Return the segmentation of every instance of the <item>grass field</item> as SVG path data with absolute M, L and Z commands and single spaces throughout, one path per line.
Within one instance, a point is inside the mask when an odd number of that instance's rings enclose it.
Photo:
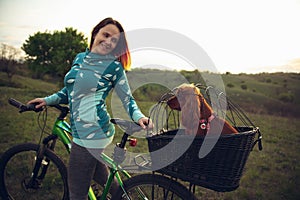
M 300 127 L 299 118 L 290 116 L 270 115 L 265 109 L 261 112 L 254 112 L 247 114 L 255 125 L 260 127 L 263 137 L 263 151 L 260 151 L 256 148 L 252 151 L 247 162 L 245 172 L 240 182 L 240 186 L 236 191 L 225 193 L 219 193 L 203 188 L 197 188 L 196 194 L 201 199 L 222 199 L 226 200 L 261 199 L 280 200 L 285 199 L 289 200 L 300 199 L 300 193 L 299 189 L 300 181 Z M 7 84 L 1 84 L 0 90 L 1 94 L 0 99 L 0 118 L 1 122 L 0 131 L 0 155 L 11 146 L 17 144 L 27 142 L 38 142 L 40 136 L 40 132 L 37 122 L 37 118 L 38 114 L 30 112 L 19 114 L 16 108 L 8 105 L 7 100 L 9 97 L 13 97 L 21 101 L 26 102 L 34 97 L 45 96 L 52 93 L 58 89 L 56 85 L 38 80 L 31 79 L 20 76 L 16 76 L 12 78 L 16 87 L 8 87 Z M 296 111 L 299 111 L 297 103 L 299 95 L 297 87 L 300 79 L 298 77 L 289 79 L 289 77 L 274 76 L 267 74 L 262 81 L 257 80 L 258 76 L 254 79 L 253 76 L 241 75 L 245 77 L 230 75 L 223 80 L 227 83 L 231 83 L 235 86 L 228 89 L 232 99 L 238 101 L 241 96 L 246 99 L 250 99 L 246 105 L 255 107 L 255 101 L 251 98 L 259 99 L 259 105 L 265 105 L 266 97 L 269 97 L 269 102 L 278 102 L 275 94 L 285 92 L 279 89 L 278 85 L 287 84 L 290 89 L 294 94 L 294 101 Z M 49 108 L 47 126 L 49 131 L 57 113 L 55 110 Z M 147 145 L 142 141 L 134 150 L 129 148 L 128 151 L 134 151 L 143 152 L 147 151 Z M 143 102 L 137 102 L 145 113 L 151 103 Z M 68 155 L 64 153 L 61 146 L 59 153 L 66 163 L 68 159 Z M 248 89 L 244 90 L 239 88 L 239 84 L 247 84 Z M 1 81 L 5 83 L 5 75 L 0 73 Z M 115 140 L 116 142 L 122 133 L 118 130 Z M 267 87 L 263 88 L 259 87 L 260 84 Z M 257 111 L 260 109 L 256 108 L 252 111 Z M 272 79 L 271 83 L 267 80 Z

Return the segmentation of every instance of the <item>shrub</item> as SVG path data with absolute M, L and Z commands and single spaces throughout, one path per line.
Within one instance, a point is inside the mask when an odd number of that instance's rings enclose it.
M 273 81 L 269 78 L 267 78 L 266 81 L 267 83 L 271 83 Z
M 246 84 L 242 84 L 241 87 L 243 90 L 247 90 L 247 85 Z
M 232 88 L 235 86 L 231 83 L 229 83 L 228 82 L 227 87 Z
M 283 93 L 279 94 L 279 100 L 283 101 L 284 102 L 288 102 L 292 103 L 294 100 L 294 95 L 290 92 L 286 92 L 288 93 Z

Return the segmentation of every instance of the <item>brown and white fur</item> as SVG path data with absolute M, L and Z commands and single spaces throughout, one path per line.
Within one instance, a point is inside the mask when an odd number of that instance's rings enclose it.
M 167 102 L 170 108 L 181 111 L 181 122 L 185 129 L 186 134 L 195 134 L 199 135 L 214 134 L 218 134 L 221 130 L 221 134 L 227 134 L 238 133 L 238 131 L 225 120 L 220 118 L 215 115 L 211 107 L 200 92 L 199 88 L 192 84 L 181 84 L 174 92 L 174 96 L 170 98 Z

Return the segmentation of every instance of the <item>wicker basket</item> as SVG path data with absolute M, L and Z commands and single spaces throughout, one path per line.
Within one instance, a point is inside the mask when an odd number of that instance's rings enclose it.
M 167 104 L 168 99 L 176 95 L 171 91 L 163 95 L 157 104 L 151 110 L 150 115 L 155 125 L 154 130 L 147 139 L 152 163 L 152 169 L 158 172 L 207 188 L 217 191 L 232 191 L 239 187 L 239 183 L 247 160 L 250 152 L 257 142 L 260 150 L 262 149 L 261 138 L 261 134 L 258 127 L 255 126 L 238 105 L 234 104 L 224 93 L 217 90 L 210 86 L 206 86 L 198 84 L 196 86 L 200 89 L 206 101 L 210 104 L 214 103 L 214 112 L 218 117 L 228 121 L 233 126 L 238 130 L 239 134 L 225 134 L 216 139 L 207 137 L 186 135 L 180 124 L 180 120 L 181 112 L 170 108 Z M 198 157 L 202 145 L 212 144 L 210 147 L 214 146 L 208 154 L 202 158 Z M 216 99 L 217 101 L 212 102 L 211 99 Z M 257 139 L 254 138 L 257 134 Z
M 211 151 L 203 158 L 199 159 L 199 151 L 205 137 L 198 136 L 193 139 L 192 143 L 182 155 L 175 161 L 161 169 L 156 171 L 203 187 L 222 192 L 234 190 L 239 187 L 239 182 L 241 178 L 245 164 L 252 149 L 254 144 L 254 138 L 259 129 L 248 127 L 239 127 L 240 134 L 224 135 L 221 136 Z M 152 162 L 152 164 L 163 162 L 170 159 L 170 155 L 178 154 L 178 152 L 186 142 L 190 137 L 180 133 L 185 131 L 173 130 L 164 133 L 148 137 L 148 144 Z M 169 144 L 168 151 L 164 151 L 157 154 L 154 152 Z

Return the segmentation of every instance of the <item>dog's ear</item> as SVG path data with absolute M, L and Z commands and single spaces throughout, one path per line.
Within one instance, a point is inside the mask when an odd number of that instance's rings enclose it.
M 179 102 L 176 96 L 175 95 L 171 97 L 167 100 L 167 105 L 172 109 L 176 110 L 181 111 L 180 103 Z
M 189 129 L 193 130 L 194 134 L 196 134 L 198 129 L 200 117 L 200 104 L 199 100 L 196 95 L 186 95 L 186 98 L 184 104 L 183 102 L 181 106 L 182 118 L 182 125 Z

